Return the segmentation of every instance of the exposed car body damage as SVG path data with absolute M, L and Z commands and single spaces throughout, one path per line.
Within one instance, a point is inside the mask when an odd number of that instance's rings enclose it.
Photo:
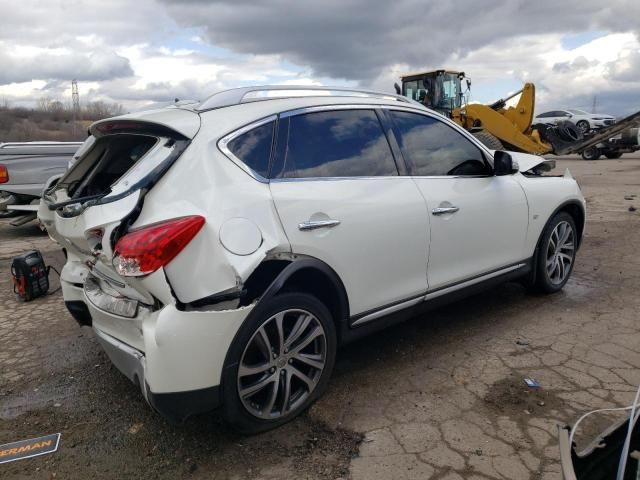
M 561 224 L 573 228 L 571 242 L 563 235 L 558 245 L 570 244 L 584 223 L 584 200 L 573 177 L 541 175 L 548 166 L 542 157 L 520 154 L 496 156 L 461 127 L 404 98 L 374 93 L 302 95 L 243 102 L 244 89 L 225 92 L 223 105 L 210 109 L 171 108 L 99 121 L 91 127 L 91 144 L 60 182 L 47 191 L 38 212 L 51 237 L 65 247 L 69 255 L 61 276 L 65 301 L 81 325 L 90 325 L 113 363 L 140 387 L 148 402 L 170 418 L 180 417 L 176 402 L 200 406 L 222 404 L 234 408 L 241 404 L 261 420 L 286 419 L 312 401 L 331 370 L 337 345 L 384 325 L 391 317 L 488 283 L 524 277 L 537 269 L 540 240 Z M 419 156 L 429 145 L 410 150 L 409 140 L 448 138 L 432 156 Z M 266 411 L 247 400 L 262 383 L 273 386 L 264 399 Z M 414 162 L 432 162 L 420 171 L 408 156 L 418 153 Z M 184 415 L 195 412 L 185 406 Z

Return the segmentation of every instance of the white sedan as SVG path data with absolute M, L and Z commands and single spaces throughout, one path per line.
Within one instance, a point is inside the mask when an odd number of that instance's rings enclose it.
M 569 121 L 575 124 L 581 131 L 585 132 L 592 129 L 598 129 L 615 124 L 615 117 L 605 114 L 596 114 L 577 109 L 560 110 L 550 111 L 537 115 L 534 119 L 533 124 L 544 124 L 551 125 L 556 124 L 562 121 Z
M 454 122 L 406 98 L 385 93 L 308 87 L 249 87 L 221 92 L 198 104 L 137 113 L 98 122 L 91 126 L 92 143 L 66 175 L 46 194 L 38 212 L 50 235 L 68 250 L 67 261 L 61 273 L 62 292 L 69 311 L 82 324 L 90 327 L 116 367 L 138 385 L 149 403 L 166 417 L 177 419 L 221 406 L 224 418 L 241 432 L 257 432 L 278 426 L 304 411 L 327 387 L 339 345 L 440 304 L 504 281 L 517 280 L 549 294 L 561 290 L 571 276 L 585 223 L 585 201 L 572 175 L 545 176 L 543 157 L 490 150 Z

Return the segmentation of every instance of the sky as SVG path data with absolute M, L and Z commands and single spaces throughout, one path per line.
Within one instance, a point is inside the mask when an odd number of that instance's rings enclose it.
M 71 79 L 77 79 L 81 103 L 98 100 L 122 104 L 126 111 L 137 110 L 159 102 L 171 102 L 174 98 L 200 100 L 222 89 L 251 85 L 280 84 L 355 86 L 390 92 L 403 73 L 442 68 L 464 71 L 472 79 L 471 101 L 491 102 L 520 89 L 525 81 L 536 85 L 537 114 L 547 109 L 580 108 L 596 111 L 620 116 L 640 110 L 640 1 L 636 0 L 536 0 L 457 0 L 452 2 L 424 0 L 255 0 L 146 0 L 72 1 L 0 0 L 0 100 L 13 105 L 34 106 L 42 97 L 71 102 Z

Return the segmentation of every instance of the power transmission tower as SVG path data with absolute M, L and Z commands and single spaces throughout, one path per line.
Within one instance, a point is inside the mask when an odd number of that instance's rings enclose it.
M 72 131 L 75 136 L 77 129 L 76 121 L 79 120 L 80 114 L 80 107 L 78 87 L 77 80 L 73 79 L 72 82 Z
M 597 96 L 595 95 L 594 94 L 592 108 L 592 113 L 596 113 Z

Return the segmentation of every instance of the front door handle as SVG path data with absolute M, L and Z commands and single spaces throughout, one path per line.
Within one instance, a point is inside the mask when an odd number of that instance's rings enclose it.
M 450 207 L 441 207 L 435 208 L 432 210 L 432 214 L 435 215 L 443 215 L 448 214 L 455 213 L 459 211 L 459 207 L 452 206 Z
M 298 225 L 298 229 L 302 231 L 306 231 L 313 230 L 321 228 L 328 228 L 336 226 L 342 223 L 338 220 L 334 220 L 330 219 L 328 220 L 306 221 Z

